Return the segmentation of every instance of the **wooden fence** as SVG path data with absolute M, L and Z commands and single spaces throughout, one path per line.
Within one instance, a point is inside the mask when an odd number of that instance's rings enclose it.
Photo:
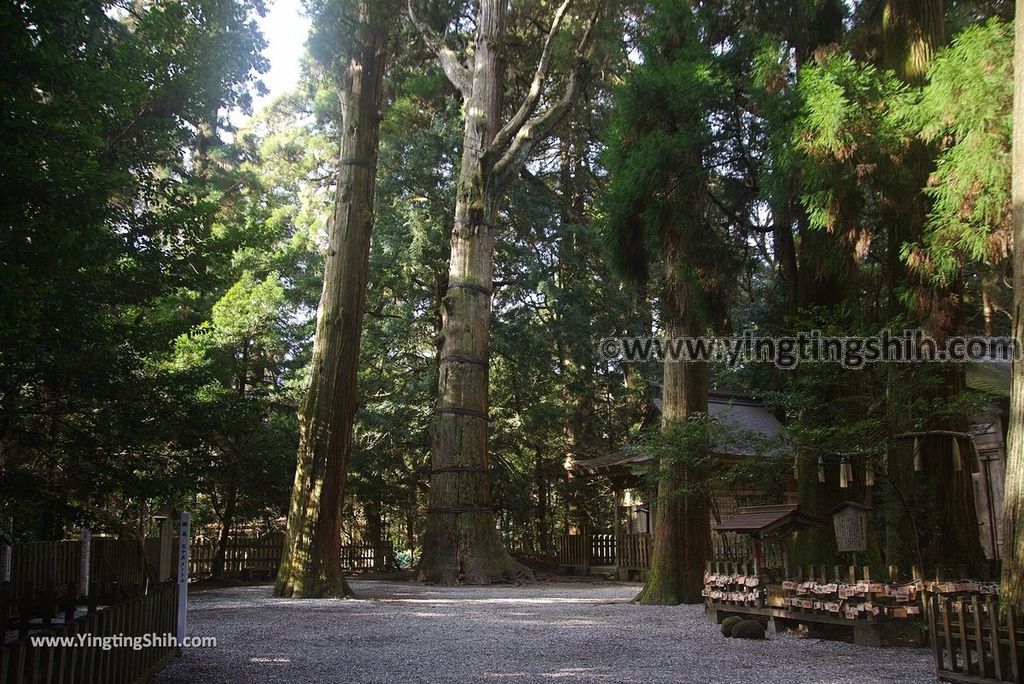
M 341 555 L 343 569 L 350 571 L 361 571 L 384 570 L 390 567 L 394 556 L 392 544 L 387 542 L 378 546 L 367 544 L 357 544 L 343 545 Z
M 616 540 L 614 534 L 591 534 L 590 565 L 599 566 L 613 565 L 616 561 Z
M 226 576 L 245 577 L 256 575 L 272 577 L 276 574 L 283 554 L 284 533 L 278 532 L 256 538 L 239 536 L 230 538 L 226 549 L 224 571 Z M 385 570 L 391 567 L 394 556 L 392 544 L 388 542 L 378 546 L 367 544 L 355 544 L 343 545 L 341 551 L 342 568 L 351 572 L 362 571 Z M 189 574 L 192 579 L 206 577 L 212 574 L 214 560 L 218 544 L 216 540 L 195 540 L 190 546 Z
M 958 599 L 931 595 L 929 599 L 928 620 L 938 677 L 942 681 L 979 683 L 986 682 L 1021 682 L 1024 677 L 1024 621 L 1009 610 L 1001 614 L 998 601 L 990 596 L 982 598 L 974 595 L 968 599 Z
M 9 595 L 18 596 L 50 586 L 65 586 L 70 583 L 80 581 L 80 571 L 82 543 L 76 540 L 19 543 L 11 546 L 11 572 L 10 581 L 5 588 Z M 141 585 L 146 579 L 147 561 L 152 568 L 156 563 L 156 559 L 147 559 L 145 547 L 136 540 L 94 537 L 90 541 L 89 570 L 90 582 L 119 585 L 123 588 Z
M 647 533 L 631 533 L 620 535 L 620 543 L 618 563 L 619 567 L 634 570 L 646 569 L 650 567 L 651 551 L 651 535 Z
M 246 576 L 256 573 L 260 573 L 270 576 L 275 575 L 281 560 L 285 533 L 275 532 L 261 537 L 233 536 L 229 538 L 225 554 L 224 571 L 227 576 Z M 199 578 L 211 575 L 218 546 L 218 540 L 196 539 L 190 545 L 189 572 L 190 578 Z
M 167 576 L 154 578 L 159 566 L 160 539 L 154 538 L 144 540 L 92 537 L 90 544 L 89 579 L 105 592 L 117 591 L 120 599 L 135 594 L 146 581 L 167 580 Z M 4 594 L 13 599 L 35 594 L 42 590 L 80 582 L 81 542 L 76 540 L 18 543 L 11 547 L 11 581 L 0 585 Z M 226 548 L 224 571 L 227 576 L 247 578 L 254 575 L 273 577 L 276 573 L 282 557 L 284 533 L 276 532 L 260 537 L 232 536 Z M 381 545 L 355 544 L 342 546 L 342 568 L 351 572 L 390 569 L 394 562 L 393 546 L 389 542 Z M 199 538 L 190 543 L 189 575 L 192 580 L 212 575 L 218 541 Z
M 171 659 L 177 655 L 178 648 L 166 639 L 154 639 L 154 644 L 139 650 L 117 646 L 104 651 L 99 643 L 83 646 L 66 644 L 33 646 L 29 637 L 0 646 L 0 684 L 73 683 L 115 682 L 129 684 L 148 682 Z M 177 585 L 171 581 L 157 586 L 146 595 L 131 599 L 63 621 L 59 624 L 39 625 L 31 636 L 67 637 L 77 640 L 77 635 L 86 634 L 99 639 L 116 636 L 140 637 L 151 634 L 174 635 L 177 621 Z
M 618 540 L 614 534 L 564 534 L 559 537 L 558 557 L 559 567 L 582 567 L 616 565 L 621 568 L 636 569 L 647 569 L 650 563 L 651 535 L 646 533 L 619 534 Z
M 576 534 L 562 534 L 559 539 L 558 556 L 558 562 L 560 567 L 585 567 L 589 566 L 590 549 L 588 535 Z

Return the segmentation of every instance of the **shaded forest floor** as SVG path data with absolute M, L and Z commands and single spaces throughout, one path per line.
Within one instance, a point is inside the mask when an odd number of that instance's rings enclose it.
M 407 583 L 354 580 L 355 600 L 273 600 L 270 585 L 210 589 L 190 595 L 188 632 L 192 636 L 217 636 L 216 648 L 190 649 L 165 669 L 158 681 L 164 684 L 183 682 L 459 682 L 696 682 L 875 683 L 935 681 L 930 651 L 908 648 L 867 649 L 844 643 L 777 635 L 763 642 L 726 640 L 704 616 L 702 606 L 644 607 L 630 604 L 640 585 L 605 583 L 550 583 L 527 586 L 433 587 Z

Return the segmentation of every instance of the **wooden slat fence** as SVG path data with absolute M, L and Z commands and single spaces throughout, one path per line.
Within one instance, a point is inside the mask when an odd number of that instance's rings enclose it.
M 601 566 L 614 565 L 616 558 L 616 542 L 615 535 L 611 534 L 592 534 L 591 539 L 590 565 L 595 566 Z
M 646 569 L 650 567 L 651 549 L 651 535 L 647 533 L 626 533 L 619 536 L 618 563 L 619 567 L 630 569 Z
M 63 585 L 79 581 L 80 541 L 43 541 L 14 544 L 11 550 L 11 578 L 8 589 L 13 595 L 20 595 L 31 588 L 41 588 L 47 585 Z
M 564 534 L 559 537 L 558 558 L 559 565 L 563 567 L 585 567 L 607 565 L 616 565 L 621 568 L 636 569 L 645 569 L 649 567 L 651 548 L 651 535 L 647 533 L 627 533 L 619 535 L 618 540 L 614 534 Z
M 73 684 L 91 684 L 95 682 L 115 682 L 129 684 L 148 682 L 171 659 L 177 655 L 178 649 L 171 644 L 155 645 L 137 650 L 130 648 L 112 648 L 104 651 L 100 646 L 33 646 L 29 638 L 23 638 L 0 647 L 0 684 L 40 684 L 54 682 Z M 33 636 L 76 637 L 80 634 L 89 634 L 99 638 L 120 635 L 136 637 L 148 634 L 174 634 L 177 617 L 177 587 L 174 582 L 160 584 L 148 594 L 79 616 L 61 624 L 37 629 Z
M 1010 611 L 1001 612 L 997 600 L 990 596 L 981 598 L 977 596 L 959 599 L 930 595 L 928 617 L 932 645 L 939 679 L 944 681 L 977 683 L 1020 682 L 1024 679 L 1024 619 Z
M 224 570 L 226 576 L 242 576 L 257 571 L 270 575 L 275 575 L 281 560 L 284 540 L 284 532 L 276 532 L 260 537 L 230 536 L 226 550 Z M 210 576 L 213 571 L 213 564 L 218 545 L 217 540 L 197 539 L 190 543 L 189 578 L 200 578 Z
M 239 536 L 230 538 L 226 549 L 224 572 L 229 577 L 247 577 L 258 573 L 272 578 L 276 573 L 282 557 L 284 538 L 284 533 L 276 532 L 257 538 Z M 342 568 L 351 572 L 360 571 L 385 570 L 389 568 L 394 557 L 392 544 L 387 542 L 379 546 L 367 544 L 351 544 L 341 546 Z M 190 544 L 189 578 L 196 579 L 211 576 L 213 569 L 213 563 L 217 548 L 217 540 L 197 539 Z
M 392 543 L 388 542 L 378 546 L 367 544 L 351 544 L 342 546 L 342 567 L 349 571 L 359 571 L 384 570 L 388 568 L 393 557 Z
M 19 596 L 50 586 L 63 586 L 80 580 L 81 542 L 76 540 L 18 543 L 11 546 L 11 578 L 5 589 L 10 596 Z M 146 580 L 146 564 L 144 548 L 135 540 L 98 537 L 93 537 L 90 546 L 90 581 L 103 584 L 120 584 L 123 588 L 141 585 Z M 150 559 L 150 564 L 155 566 L 155 559 Z
M 571 567 L 585 567 L 589 565 L 590 555 L 591 551 L 588 536 L 590 535 L 576 534 L 562 534 L 559 539 L 558 556 L 558 562 L 560 566 Z

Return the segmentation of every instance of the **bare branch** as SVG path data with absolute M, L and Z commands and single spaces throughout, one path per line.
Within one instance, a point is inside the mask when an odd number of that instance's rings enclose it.
M 470 77 L 469 70 L 460 61 L 457 54 L 445 44 L 441 37 L 416 15 L 413 0 L 408 0 L 408 14 L 411 21 L 428 47 L 436 53 L 441 67 L 452 84 L 466 97 L 469 93 L 470 83 Z
M 550 61 L 553 44 L 564 17 L 573 0 L 563 0 L 562 4 L 557 9 L 550 28 L 531 84 L 520 106 L 513 116 L 497 133 L 491 144 L 491 149 L 498 151 L 503 150 L 526 122 L 534 113 L 542 95 L 543 87 Z
M 566 87 L 561 97 L 544 111 L 535 115 L 520 126 L 508 146 L 495 163 L 493 170 L 498 185 L 503 185 L 511 180 L 527 161 L 535 144 L 548 136 L 569 111 L 581 88 L 590 65 L 593 50 L 592 41 L 594 29 L 599 17 L 603 4 L 602 2 L 591 16 L 576 52 L 576 65 L 570 73 Z M 497 148 L 492 148 L 498 154 Z

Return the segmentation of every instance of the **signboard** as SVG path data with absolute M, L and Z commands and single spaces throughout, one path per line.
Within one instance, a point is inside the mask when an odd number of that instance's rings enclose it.
M 187 604 L 187 591 L 189 571 L 190 516 L 189 512 L 181 512 L 178 545 L 178 570 L 177 574 L 178 592 L 178 615 L 176 635 L 179 645 L 184 641 L 186 628 Z
M 837 546 L 837 551 L 842 552 L 864 552 L 867 548 L 867 516 L 870 509 L 862 505 L 851 502 L 846 502 L 832 512 Z

